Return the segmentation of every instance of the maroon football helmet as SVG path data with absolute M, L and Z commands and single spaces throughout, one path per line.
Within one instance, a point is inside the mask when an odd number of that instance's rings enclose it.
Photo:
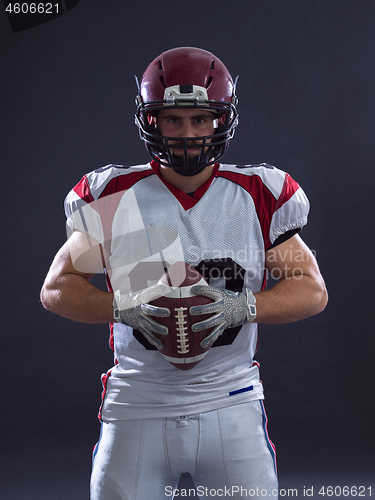
M 222 157 L 234 134 L 238 121 L 238 116 L 236 108 L 237 100 L 235 93 L 235 85 L 230 74 L 225 66 L 216 56 L 202 49 L 189 47 L 182 47 L 166 51 L 156 58 L 147 68 L 138 87 L 139 91 L 136 99 L 137 111 L 135 115 L 141 138 L 144 142 L 151 157 L 160 164 L 171 167 L 180 174 L 189 176 L 199 173 L 206 167 L 213 164 Z M 178 147 L 184 149 L 184 155 L 180 157 L 174 156 L 171 151 L 170 140 L 176 148 L 176 137 L 161 136 L 149 115 L 157 117 L 158 111 L 167 107 L 186 108 L 199 108 L 211 111 L 220 118 L 220 124 L 213 135 L 193 138 L 177 138 L 182 143 Z M 188 155 L 190 148 L 200 148 L 200 155 L 193 157 Z

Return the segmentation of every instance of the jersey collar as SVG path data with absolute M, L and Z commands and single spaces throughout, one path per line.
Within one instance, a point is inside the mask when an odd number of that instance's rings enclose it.
M 186 193 L 180 189 L 174 186 L 160 176 L 160 165 L 154 160 L 150 162 L 151 167 L 155 173 L 163 183 L 177 199 L 185 210 L 188 210 L 196 205 L 196 204 L 203 196 L 208 189 L 211 184 L 213 180 L 216 176 L 220 166 L 219 164 L 214 164 L 213 172 L 211 177 L 200 186 L 196 190 L 192 196 Z

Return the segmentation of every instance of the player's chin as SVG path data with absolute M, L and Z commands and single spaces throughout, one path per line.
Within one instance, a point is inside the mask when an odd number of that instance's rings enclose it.
M 198 157 L 199 156 L 201 152 L 201 148 L 188 148 L 187 151 L 187 157 L 190 158 Z M 171 151 L 173 155 L 179 157 L 183 157 L 185 156 L 185 152 L 184 148 L 171 148 Z
M 201 155 L 202 149 L 201 147 L 187 147 L 186 151 L 188 160 L 190 158 L 197 158 Z M 175 147 L 171 147 L 171 152 L 173 156 L 179 157 L 183 158 L 185 155 L 185 149 L 183 148 Z M 207 153 L 209 148 L 205 146 L 203 153 L 205 154 Z

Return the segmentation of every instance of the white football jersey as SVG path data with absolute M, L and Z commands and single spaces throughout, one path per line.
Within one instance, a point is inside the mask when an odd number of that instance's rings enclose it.
M 67 196 L 65 203 L 68 228 L 88 233 L 103 245 L 109 256 L 106 272 L 109 290 L 123 294 L 143 289 L 157 282 L 167 268 L 176 262 L 183 261 L 195 267 L 212 286 L 240 292 L 245 286 L 256 293 L 266 287 L 265 252 L 279 236 L 290 230 L 302 228 L 307 222 L 309 203 L 303 190 L 287 173 L 265 164 L 240 167 L 233 165 L 215 165 L 213 176 L 190 196 L 160 178 L 158 163 L 152 163 L 131 167 L 109 165 L 85 175 Z M 249 324 L 226 330 L 213 345 L 203 360 L 190 370 L 180 370 L 172 365 L 137 331 L 125 325 L 117 323 L 110 326 L 110 344 L 114 351 L 114 367 L 102 376 L 103 388 L 103 401 L 99 416 L 106 422 L 122 419 L 170 417 L 199 413 L 264 397 L 259 375 L 259 367 L 254 358 L 258 341 L 257 324 Z

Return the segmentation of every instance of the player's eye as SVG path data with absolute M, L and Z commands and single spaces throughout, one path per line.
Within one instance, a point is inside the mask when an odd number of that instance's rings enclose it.
M 168 119 L 168 123 L 172 124 L 176 124 L 179 123 L 180 119 L 179 121 L 179 118 L 175 117 L 172 117 Z

